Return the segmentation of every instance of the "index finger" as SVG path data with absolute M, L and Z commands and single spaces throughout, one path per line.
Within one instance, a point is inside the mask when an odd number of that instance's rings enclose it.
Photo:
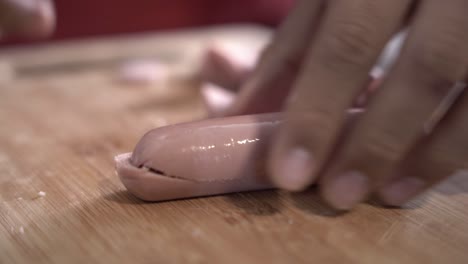
M 411 4 L 412 0 L 398 0 L 394 1 L 378 0 L 357 0 L 353 1 L 339 0 L 330 0 L 327 10 L 316 40 L 310 48 L 302 73 L 296 81 L 292 94 L 286 105 L 286 122 L 279 132 L 276 143 L 273 147 L 270 159 L 270 173 L 278 186 L 290 190 L 300 190 L 305 188 L 316 178 L 319 171 L 327 159 L 338 137 L 345 120 L 345 113 L 368 80 L 368 74 L 388 40 L 400 29 Z

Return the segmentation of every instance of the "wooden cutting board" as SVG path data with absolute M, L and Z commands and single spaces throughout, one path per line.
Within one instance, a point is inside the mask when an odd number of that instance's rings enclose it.
M 0 60 L 15 68 L 18 77 L 9 81 L 4 77 L 0 87 L 0 263 L 468 263 L 468 175 L 459 175 L 402 209 L 385 209 L 373 204 L 363 204 L 350 214 L 338 215 L 321 203 L 314 189 L 300 194 L 290 194 L 279 191 L 265 191 L 159 203 L 144 203 L 127 193 L 114 173 L 113 155 L 130 151 L 144 132 L 155 127 L 202 117 L 205 112 L 198 96 L 197 81 L 193 74 L 205 44 L 214 39 L 231 39 L 247 45 L 258 45 L 268 40 L 269 32 L 260 28 L 240 26 L 144 35 L 124 36 L 112 39 L 92 40 L 0 51 Z M 130 85 L 119 82 L 115 69 L 120 62 L 131 58 L 156 58 L 165 63 L 175 72 L 170 80 L 149 85 Z

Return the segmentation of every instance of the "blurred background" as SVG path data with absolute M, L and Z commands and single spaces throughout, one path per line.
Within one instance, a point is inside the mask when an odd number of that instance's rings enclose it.
M 56 30 L 52 37 L 45 40 L 36 40 L 12 39 L 0 42 L 2 46 L 30 43 L 47 42 L 65 39 L 86 38 L 94 36 L 111 35 L 138 32 L 196 27 L 217 24 L 240 23 L 256 23 L 273 27 L 277 25 L 287 13 L 295 0 L 173 0 L 169 1 L 163 0 L 139 0 L 135 1 L 125 0 L 82 0 L 78 1 L 62 0 L 55 0 L 57 19 L 57 25 Z

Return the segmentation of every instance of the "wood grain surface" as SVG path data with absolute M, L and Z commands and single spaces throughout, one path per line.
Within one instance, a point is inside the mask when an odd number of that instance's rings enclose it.
M 154 127 L 203 117 L 205 112 L 198 96 L 196 81 L 189 73 L 195 67 L 200 48 L 213 36 L 262 42 L 268 34 L 257 28 L 231 28 L 204 31 L 171 33 L 147 36 L 133 36 L 117 39 L 58 44 L 42 47 L 0 51 L 1 58 L 17 69 L 18 78 L 0 83 L 0 263 L 461 263 L 468 263 L 468 176 L 460 174 L 419 199 L 400 209 L 382 208 L 372 203 L 360 205 L 356 210 L 347 214 L 338 214 L 322 204 L 313 188 L 305 193 L 291 194 L 279 191 L 266 191 L 157 203 L 144 203 L 127 193 L 114 173 L 113 155 L 130 151 L 143 133 Z M 163 61 L 173 66 L 185 64 L 184 73 L 167 81 L 147 86 L 125 85 L 116 80 L 115 66 L 123 59 L 141 56 L 163 56 Z

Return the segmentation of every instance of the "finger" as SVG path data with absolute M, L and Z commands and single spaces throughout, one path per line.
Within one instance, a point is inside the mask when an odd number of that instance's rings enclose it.
M 215 43 L 208 48 L 204 55 L 200 72 L 201 78 L 203 82 L 209 82 L 233 91 L 238 91 L 247 78 L 251 73 L 256 65 L 259 54 L 262 50 L 238 46 L 228 43 Z
M 271 111 L 270 107 L 279 108 L 282 104 L 296 75 L 298 69 L 302 62 L 303 55 L 313 36 L 314 30 L 317 26 L 322 7 L 323 0 L 303 0 L 298 2 L 290 14 L 281 26 L 276 34 L 274 39 L 261 56 L 259 64 L 247 82 L 243 86 L 239 95 L 234 104 L 224 115 L 239 115 L 249 113 L 258 113 Z
M 400 206 L 436 184 L 460 171 L 468 169 L 468 128 L 468 124 L 465 120 L 468 115 L 468 95 L 465 91 L 454 108 L 449 113 L 447 117 L 436 127 L 432 136 L 423 144 L 419 144 L 417 148 L 407 158 L 390 183 L 383 187 L 379 191 L 379 195 L 382 201 L 388 205 L 395 206 Z
M 376 65 L 375 64 L 370 73 L 370 84 L 366 86 L 364 91 L 356 98 L 355 105 L 357 107 L 365 107 L 370 99 L 377 89 L 381 85 L 383 80 L 392 67 L 399 55 L 405 39 L 406 39 L 407 31 L 402 31 L 396 35 L 386 44 L 385 48 L 380 56 Z
M 449 4 L 436 0 L 422 1 L 414 22 L 410 29 L 408 41 L 399 60 L 383 85 L 374 96 L 366 112 L 356 125 L 332 167 L 323 178 L 322 185 L 322 192 L 325 199 L 332 205 L 341 209 L 349 209 L 362 200 L 374 189 L 389 181 L 390 173 L 414 145 L 418 141 L 425 135 L 424 126 L 455 82 L 463 79 L 466 74 L 466 44 L 468 40 L 468 18 L 465 13 L 468 7 L 468 1 L 462 0 L 454 0 Z M 353 191 L 340 193 L 347 182 L 353 182 L 353 178 L 358 179 L 360 185 Z
M 384 78 L 387 73 L 388 73 L 399 56 L 401 49 L 406 38 L 407 32 L 403 31 L 393 37 L 386 45 L 378 60 L 377 64 L 373 67 L 370 73 L 370 84 L 366 86 L 364 91 L 356 98 L 355 105 L 357 107 L 365 107 L 370 99 L 377 89 L 381 85 Z
M 216 117 L 223 113 L 232 105 L 236 98 L 236 94 L 230 90 L 220 86 L 213 83 L 206 82 L 201 85 L 200 91 L 203 103 L 206 108 L 208 113 L 208 117 Z M 360 99 L 356 101 L 351 109 L 363 109 L 366 105 L 373 92 L 379 84 L 381 80 L 373 80 L 371 79 L 369 84 L 364 90 L 363 94 L 357 98 Z M 271 109 L 271 112 L 280 112 L 282 109 L 278 106 L 270 106 L 266 105 Z
M 257 53 L 250 53 L 246 55 L 233 48 L 226 48 L 222 49 L 217 45 L 208 49 L 204 57 L 201 72 L 201 82 L 202 80 L 201 91 L 202 99 L 210 117 L 222 116 L 235 101 L 240 84 L 246 80 L 248 75 L 253 69 L 255 62 L 252 57 Z M 381 82 L 381 79 L 375 79 L 371 76 L 369 76 L 368 84 L 364 88 L 361 95 L 357 97 L 353 107 L 362 108 L 364 107 L 372 94 Z M 272 112 L 278 112 L 282 110 L 279 105 L 269 105 L 270 101 L 262 103 Z M 239 60 L 239 56 L 245 56 L 244 59 Z
M 203 83 L 200 90 L 201 94 L 202 100 L 207 110 L 209 117 L 216 116 L 216 114 L 224 111 L 231 105 L 235 98 L 235 94 L 227 89 L 211 83 Z
M 29 37 L 41 37 L 49 35 L 55 27 L 55 18 L 53 2 L 49 0 L 0 0 L 0 29 L 2 37 L 9 35 L 17 35 Z
M 356 99 L 354 103 L 354 107 L 361 108 L 365 108 L 371 99 L 373 95 L 377 90 L 380 86 L 383 80 L 383 78 L 373 79 L 375 78 L 370 77 L 370 79 L 368 85 L 366 85 L 364 89 Z
M 386 45 L 386 46 L 379 58 L 377 63 L 374 67 L 371 72 L 372 77 L 377 78 L 381 78 L 390 71 L 393 66 L 395 62 L 398 58 L 402 48 L 407 36 L 407 30 L 404 30 L 395 35 Z
M 314 181 L 318 172 L 326 160 L 334 145 L 344 123 L 346 109 L 350 107 L 368 80 L 368 74 L 386 43 L 400 27 L 406 11 L 411 1 L 407 0 L 390 1 L 380 0 L 366 0 L 344 1 L 329 1 L 329 6 L 318 36 L 308 55 L 304 70 L 294 87 L 293 96 L 288 100 L 287 115 L 287 121 L 280 131 L 270 157 L 270 168 L 273 179 L 279 187 L 291 190 L 301 190 Z M 294 172 L 288 172 L 291 167 L 295 167 Z

